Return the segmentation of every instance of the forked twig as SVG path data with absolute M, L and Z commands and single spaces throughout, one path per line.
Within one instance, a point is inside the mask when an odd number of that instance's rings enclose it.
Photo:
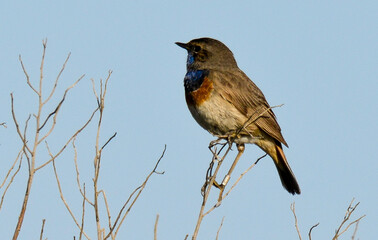
M 164 172 L 159 172 L 156 170 L 160 162 L 164 156 L 166 149 L 166 144 L 162 153 L 160 157 L 156 163 L 153 169 L 148 175 L 143 183 L 132 192 L 129 197 L 120 210 L 114 223 L 109 232 L 105 237 L 104 240 L 110 237 L 114 230 L 115 230 L 114 238 L 116 238 L 118 232 L 124 220 L 141 194 L 150 178 L 153 174 L 164 174 Z M 130 201 L 130 205 L 124 214 L 123 213 L 124 209 L 126 208 L 129 203 Z M 133 198 L 134 194 L 136 194 L 137 195 Z M 123 215 L 122 219 L 121 220 L 122 213 Z
M 69 213 L 70 213 L 71 217 L 82 234 L 88 239 L 90 239 L 88 235 L 85 233 L 83 229 L 81 229 L 81 225 L 78 222 L 76 218 L 68 204 L 65 199 L 63 193 L 59 179 L 56 168 L 55 164 L 55 160 L 53 161 L 52 162 L 53 168 L 59 191 L 61 199 Z M 52 155 L 49 148 L 47 144 L 47 148 L 48 150 L 50 155 Z
M 52 115 L 53 117 L 54 115 L 53 122 L 53 123 L 49 131 L 40 139 L 39 143 L 43 141 L 46 137 L 50 135 L 54 128 L 56 124 L 56 120 L 58 112 L 60 108 L 65 100 L 66 96 L 70 89 L 71 89 L 76 86 L 76 84 L 80 82 L 84 77 L 86 75 L 82 75 L 79 79 L 66 89 L 61 100 L 57 106 L 56 106 L 55 110 L 48 115 L 43 123 L 39 128 L 38 131 L 41 131 L 46 124 Z M 45 99 L 47 100 L 43 103 L 45 104 L 49 99 Z
M 82 196 L 90 205 L 94 206 L 93 202 L 88 199 L 85 194 L 82 188 L 81 187 L 80 178 L 80 174 L 78 165 L 77 160 L 77 149 L 75 144 L 76 138 L 77 137 L 75 137 L 72 142 L 72 144 L 74 152 L 74 159 L 76 174 L 76 179 L 79 191 Z M 84 185 L 85 187 L 85 184 Z
M 202 215 L 205 216 L 211 212 L 216 208 L 219 206 L 220 202 L 224 200 L 236 186 L 246 173 L 247 173 L 263 158 L 267 156 L 267 154 L 264 154 L 264 155 L 260 157 L 249 167 L 244 171 L 234 183 L 230 189 L 223 195 L 221 199 L 218 199 L 218 202 L 206 212 Z
M 35 171 L 37 171 L 44 167 L 45 166 L 49 164 L 57 158 L 65 149 L 68 145 L 81 131 L 85 129 L 92 120 L 95 114 L 98 110 L 98 108 L 96 108 L 92 113 L 92 114 L 85 124 L 70 137 L 67 141 L 56 154 L 51 156 L 51 158 L 44 163 L 39 166 L 35 168 Z
M 295 202 L 293 202 L 290 207 L 290 208 L 293 213 L 295 221 L 295 226 L 298 236 L 300 240 L 302 239 L 298 225 L 297 217 L 295 211 Z
M 1 198 L 0 205 L 0 210 L 1 210 L 4 200 L 6 194 L 8 190 L 12 183 L 13 183 L 14 179 L 19 171 L 21 167 L 22 161 L 22 155 L 23 157 L 21 150 L 18 155 L 12 166 L 9 170 L 1 186 L 0 187 L 1 188 L 3 187 L 10 173 L 13 169 L 18 160 L 19 162 L 19 164 L 17 169 L 12 175 L 10 180 L 5 188 Z
M 197 237 L 199 230 L 201 224 L 204 217 L 204 214 L 203 214 L 206 204 L 208 198 L 210 193 L 211 188 L 213 185 L 215 181 L 215 179 L 222 163 L 225 158 L 230 150 L 232 145 L 229 145 L 229 146 L 226 151 L 222 158 L 218 162 L 217 166 L 213 174 L 210 178 L 208 186 L 205 189 L 201 206 L 197 222 L 193 235 L 192 239 L 195 240 Z M 218 157 L 219 156 L 214 155 L 212 161 L 215 161 Z
M 366 216 L 367 215 L 364 215 L 355 220 L 351 222 L 342 230 L 341 230 L 344 225 L 345 224 L 346 224 L 352 214 L 355 210 L 359 204 L 360 202 L 353 206 L 352 205 L 354 201 L 354 198 L 353 198 L 347 209 L 343 220 L 338 228 L 335 233 L 333 240 L 337 240 L 339 236 L 340 236 L 348 230 L 350 226 L 354 225 L 352 224 L 357 224 L 360 220 Z

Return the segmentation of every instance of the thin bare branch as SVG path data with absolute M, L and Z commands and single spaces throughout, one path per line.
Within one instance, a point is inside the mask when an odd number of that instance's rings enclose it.
M 16 159 L 12 167 L 9 171 L 6 178 L 7 178 L 10 173 L 11 170 L 13 169 L 14 165 L 18 160 L 19 158 L 19 164 L 17 169 L 13 174 L 4 191 L 1 198 L 0 206 L 0 210 L 1 210 L 5 196 L 8 190 L 12 183 L 13 183 L 14 179 L 19 171 L 21 167 L 22 161 L 22 153 L 20 157 L 20 152 Z M 6 180 L 7 179 L 5 179 L 1 187 L 2 187 Z
M 201 223 L 204 217 L 204 214 L 203 214 L 206 204 L 208 198 L 210 194 L 211 187 L 214 185 L 217 174 L 223 161 L 231 149 L 232 145 L 229 144 L 229 146 L 226 151 L 222 158 L 218 162 L 217 166 L 213 174 L 210 178 L 207 188 L 205 187 L 202 204 L 200 210 L 199 215 L 195 229 L 193 235 L 192 239 L 195 240 L 197 237 Z M 217 154 L 214 154 L 213 157 L 212 161 L 214 161 L 218 159 L 218 158 Z M 216 152 L 216 148 L 215 151 L 213 152 Z
M 79 191 L 84 199 L 91 205 L 94 206 L 93 202 L 92 202 L 88 199 L 84 193 L 83 189 L 81 187 L 80 179 L 80 175 L 77 160 L 77 149 L 75 144 L 76 138 L 77 137 L 75 137 L 72 142 L 72 144 L 74 151 L 74 159 L 76 174 L 76 178 Z
M 107 141 L 101 148 L 100 151 L 102 151 L 111 140 L 115 137 L 116 137 L 117 133 L 116 131 Z
M 22 133 L 21 132 L 18 122 L 16 118 L 15 112 L 14 109 L 14 102 L 13 93 L 10 94 L 11 98 L 11 110 L 13 119 L 16 129 L 17 132 L 20 138 L 23 143 L 23 144 L 30 154 L 31 153 L 32 153 L 31 149 L 28 147 L 27 142 Z M 28 120 L 30 117 L 29 115 L 29 117 Z
M 221 229 L 223 225 L 224 219 L 226 217 L 223 217 L 220 225 L 217 232 L 216 236 L 216 240 L 220 239 L 219 238 L 219 234 Z
M 40 109 L 43 105 L 42 102 L 42 89 L 43 81 L 44 75 L 43 77 L 44 62 L 46 50 L 47 44 L 47 39 L 46 39 L 42 41 L 43 45 L 43 51 L 41 63 L 40 68 L 40 74 L 39 89 L 38 93 L 39 97 L 39 103 Z M 40 116 L 40 114 L 37 115 Z
M 298 225 L 297 217 L 295 211 L 295 202 L 293 202 L 290 207 L 291 211 L 292 210 L 294 217 L 295 221 L 295 225 L 298 236 L 300 240 L 302 239 L 301 236 L 300 231 Z
M 38 91 L 33 87 L 30 81 L 30 78 L 26 70 L 22 60 L 21 55 L 19 55 L 19 60 L 24 73 L 27 81 L 27 83 L 32 90 L 38 95 L 40 95 Z
M 258 115 L 259 116 L 254 117 L 255 115 L 258 111 L 251 115 L 241 128 L 240 128 L 237 133 L 238 135 L 241 131 L 246 130 L 247 127 L 259 119 L 259 118 L 264 116 L 264 114 L 270 111 L 274 108 L 282 107 L 285 104 L 281 104 L 279 105 L 273 106 L 266 109 Z
M 267 156 L 267 154 L 264 154 L 264 155 L 260 157 L 248 168 L 242 173 L 229 190 L 223 195 L 221 199 L 217 200 L 219 201 L 205 213 L 203 214 L 203 218 L 204 217 L 214 210 L 216 208 L 219 206 L 220 202 L 224 200 L 236 186 L 246 173 L 247 173 L 263 158 Z
M 86 126 L 90 123 L 93 118 L 95 114 L 98 110 L 98 108 L 96 108 L 92 113 L 90 117 L 84 125 L 72 135 L 62 148 L 54 155 L 47 161 L 39 166 L 35 168 L 35 171 L 37 171 L 39 170 L 53 161 L 62 153 L 67 146 L 82 130 L 86 128 Z
M 63 96 L 61 100 L 53 112 L 51 112 L 45 120 L 43 124 L 39 127 L 38 131 L 41 131 L 46 124 L 52 115 L 53 117 L 54 115 L 52 127 L 50 129 L 45 135 L 46 136 L 42 137 L 38 143 L 38 144 L 42 142 L 53 130 L 55 126 L 56 122 L 56 118 L 59 110 L 65 100 L 66 96 L 70 89 L 71 89 L 76 86 L 76 84 L 80 82 L 84 77 L 86 75 L 82 75 L 79 79 L 66 89 Z
M 356 221 L 355 227 L 351 240 L 354 240 L 355 239 L 358 228 L 360 221 L 358 221 L 357 223 Z
M 46 219 L 43 219 L 42 221 L 42 225 L 40 235 L 40 240 L 44 239 L 43 238 L 43 233 Z
M 83 239 L 82 238 L 84 228 L 85 210 L 86 195 L 85 182 L 83 185 L 83 195 L 82 212 L 82 219 L 80 229 L 79 240 Z
M 6 122 L 2 122 L 1 124 L 0 122 L 0 126 L 4 126 L 2 127 L 7 128 Z
M 100 101 L 98 95 L 96 91 L 95 83 L 93 79 L 91 79 L 92 85 L 92 89 L 95 97 L 97 101 L 98 106 L 100 109 Z
M 53 87 L 50 93 L 50 94 L 43 103 L 44 106 L 51 98 L 53 96 L 57 86 L 59 80 L 61 75 L 63 72 L 68 61 L 70 57 L 71 53 L 69 53 L 60 71 L 57 76 Z
M 109 230 L 110 230 L 112 226 L 111 219 L 110 209 L 108 203 L 106 195 L 104 190 L 101 190 L 100 193 L 102 193 L 103 196 L 106 209 L 108 218 L 108 224 Z M 112 238 L 113 240 L 114 238 L 114 236 L 113 232 L 111 236 Z
M 59 179 L 56 168 L 55 163 L 55 161 L 52 161 L 53 168 L 59 191 L 61 199 L 72 218 L 78 228 L 87 239 L 91 239 L 88 236 L 81 227 L 81 226 L 78 222 L 71 209 L 65 199 L 63 194 Z M 47 146 L 49 153 L 52 157 L 52 155 L 48 147 L 49 146 Z
M 308 235 L 309 236 L 309 240 L 312 240 L 312 235 L 311 237 L 312 230 L 320 224 L 321 223 L 318 223 L 314 225 L 310 228 Z
M 154 227 L 154 240 L 157 240 L 157 230 L 159 218 L 159 214 L 157 214 Z
M 144 189 L 151 176 L 154 174 L 164 174 L 164 172 L 160 172 L 156 171 L 157 168 L 160 162 L 164 156 L 166 149 L 166 144 L 162 153 L 160 157 L 156 163 L 154 168 L 153 169 L 148 175 L 143 183 L 132 192 L 127 200 L 120 210 L 116 219 L 108 234 L 105 236 L 104 240 L 108 238 L 111 235 L 115 228 L 117 228 L 115 232 L 114 236 L 116 239 L 116 236 L 124 220 L 128 214 L 131 210 L 136 201 L 137 200 Z M 124 210 L 130 201 L 130 205 L 124 214 L 121 220 L 120 220 L 120 219 Z M 133 200 L 131 201 L 131 200 L 136 192 L 137 193 Z M 119 220 L 120 221 L 119 225 L 118 222 Z M 118 227 L 117 227 L 117 223 L 118 225 Z
M 17 163 L 20 158 L 22 153 L 23 153 L 23 149 L 21 149 L 18 154 L 15 160 L 10 168 L 7 173 L 1 185 L 0 186 L 0 190 L 3 187 L 8 178 L 16 163 Z
M 93 180 L 94 194 L 94 207 L 98 239 L 103 238 L 105 233 L 105 229 L 101 227 L 100 223 L 98 197 L 99 192 L 97 182 L 98 182 L 101 164 L 102 151 L 105 146 L 114 138 L 116 134 L 115 134 L 104 144 L 101 149 L 99 145 L 101 128 L 104 108 L 105 108 L 105 98 L 107 87 L 108 81 L 110 78 L 111 72 L 110 70 L 104 87 L 103 85 L 102 78 L 100 81 L 100 98 L 96 93 L 94 81 L 92 80 L 94 94 L 96 98 L 98 105 L 99 113 L 100 111 L 97 127 L 95 150 L 96 153 L 94 159 L 94 176 Z
M 354 225 L 352 224 L 357 224 L 360 220 L 366 216 L 367 215 L 364 215 L 355 220 L 351 222 L 342 230 L 341 230 L 344 225 L 345 224 L 346 224 L 352 214 L 355 210 L 359 204 L 359 201 L 356 205 L 352 206 L 354 201 L 354 198 L 353 198 L 347 209 L 343 220 L 338 228 L 335 233 L 333 240 L 337 240 L 339 236 L 340 236 L 348 230 L 350 226 Z

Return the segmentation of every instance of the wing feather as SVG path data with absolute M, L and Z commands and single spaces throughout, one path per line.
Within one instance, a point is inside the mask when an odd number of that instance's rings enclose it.
M 264 113 L 262 117 L 258 118 L 255 123 L 259 128 L 272 137 L 286 146 L 288 146 L 281 133 L 281 129 L 274 114 L 260 89 L 240 70 L 238 72 L 234 71 L 231 72 L 227 71 L 217 71 L 213 70 L 211 78 L 214 82 L 214 88 L 222 97 L 235 106 L 235 108 L 248 118 L 252 115 L 257 116 Z

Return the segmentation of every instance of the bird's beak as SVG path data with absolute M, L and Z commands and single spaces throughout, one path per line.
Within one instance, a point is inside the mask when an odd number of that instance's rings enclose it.
M 176 42 L 174 43 L 181 47 L 187 50 L 189 50 L 189 48 L 188 44 L 179 42 Z

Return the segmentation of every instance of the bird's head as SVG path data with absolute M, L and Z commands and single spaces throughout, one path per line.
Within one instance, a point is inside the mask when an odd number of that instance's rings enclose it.
M 208 38 L 200 38 L 198 39 L 194 39 L 187 43 L 176 42 L 177 45 L 187 50 L 188 51 L 187 64 L 187 69 L 193 70 L 206 69 L 219 69 L 234 68 L 238 66 L 234 58 L 233 54 L 226 45 L 219 41 L 214 39 Z

